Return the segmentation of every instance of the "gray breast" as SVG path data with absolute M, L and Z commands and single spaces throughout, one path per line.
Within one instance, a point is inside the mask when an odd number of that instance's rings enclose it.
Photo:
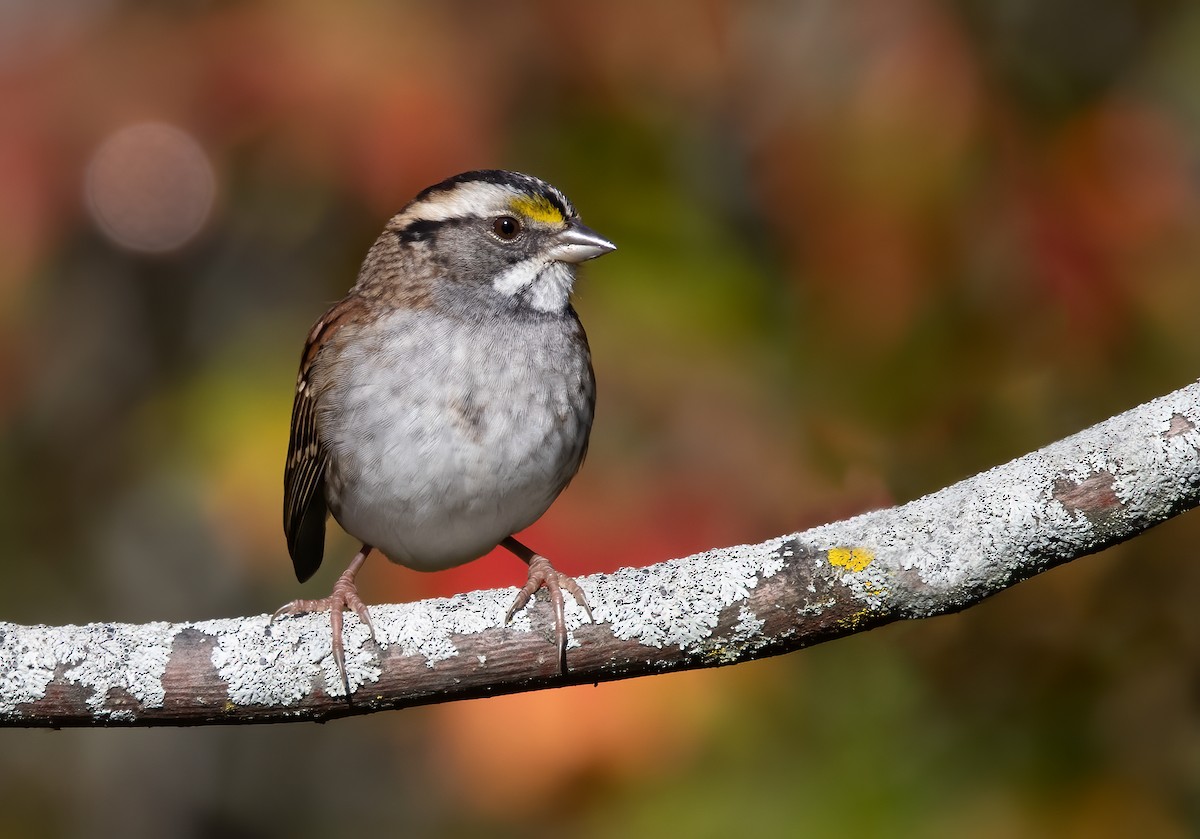
M 345 530 L 400 563 L 426 571 L 470 561 L 537 519 L 576 473 L 583 456 L 593 416 L 594 386 L 586 341 L 574 315 L 468 323 L 426 310 L 396 312 L 375 326 L 351 348 L 335 344 L 314 378 L 321 436 L 328 449 L 327 499 L 332 513 Z

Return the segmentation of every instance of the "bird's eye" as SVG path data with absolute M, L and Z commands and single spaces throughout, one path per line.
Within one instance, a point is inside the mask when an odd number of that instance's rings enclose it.
M 521 225 L 517 218 L 505 215 L 495 218 L 492 224 L 492 232 L 500 239 L 504 241 L 511 241 L 517 238 L 521 232 Z

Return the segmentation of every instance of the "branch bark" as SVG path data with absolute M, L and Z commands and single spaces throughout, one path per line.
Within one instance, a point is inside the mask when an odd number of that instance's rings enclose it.
M 205 622 L 47 627 L 0 623 L 0 725 L 16 727 L 187 725 L 320 720 L 408 706 L 729 664 L 780 654 L 903 619 L 957 612 L 1030 576 L 1127 539 L 1200 503 L 1200 383 L 1193 384 L 1035 452 L 910 503 L 752 545 L 738 546 L 579 580 L 593 606 L 595 624 L 567 597 L 570 673 L 557 673 L 552 610 L 540 597 L 505 627 L 503 619 L 514 589 L 479 591 L 444 599 L 372 607 L 377 643 L 353 615 L 347 615 L 345 642 L 353 702 L 346 701 L 333 663 L 327 614 L 268 621 L 267 615 Z

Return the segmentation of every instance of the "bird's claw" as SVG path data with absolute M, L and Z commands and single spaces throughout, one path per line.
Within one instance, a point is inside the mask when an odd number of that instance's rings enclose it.
M 375 630 L 367 607 L 358 595 L 353 576 L 348 568 L 337 580 L 330 595 L 324 598 L 311 600 L 299 599 L 291 601 L 275 611 L 270 619 L 272 623 L 281 615 L 296 615 L 329 610 L 332 630 L 332 651 L 347 699 L 351 696 L 345 661 L 343 637 L 344 612 L 351 609 L 368 629 L 372 641 L 376 641 Z
M 526 606 L 534 594 L 541 588 L 546 588 L 555 611 L 556 637 L 560 669 L 564 675 L 567 671 L 566 651 L 567 645 L 567 632 L 565 618 L 565 602 L 562 592 L 564 588 L 586 612 L 589 622 L 595 622 L 584 592 L 575 579 L 554 569 L 550 562 L 542 556 L 534 554 L 528 561 L 529 569 L 528 580 L 518 593 L 506 616 L 506 623 L 510 621 L 517 612 Z

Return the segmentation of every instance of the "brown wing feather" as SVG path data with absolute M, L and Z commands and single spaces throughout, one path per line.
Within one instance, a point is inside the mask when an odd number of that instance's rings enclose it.
M 360 301 L 349 296 L 331 308 L 313 327 L 308 336 L 302 356 L 293 407 L 287 457 L 284 474 L 283 524 L 289 552 L 298 578 L 303 583 L 319 568 L 323 557 L 325 525 L 328 512 L 325 498 L 326 448 L 321 440 L 317 421 L 316 398 L 310 378 L 313 367 L 330 337 L 352 316 Z

